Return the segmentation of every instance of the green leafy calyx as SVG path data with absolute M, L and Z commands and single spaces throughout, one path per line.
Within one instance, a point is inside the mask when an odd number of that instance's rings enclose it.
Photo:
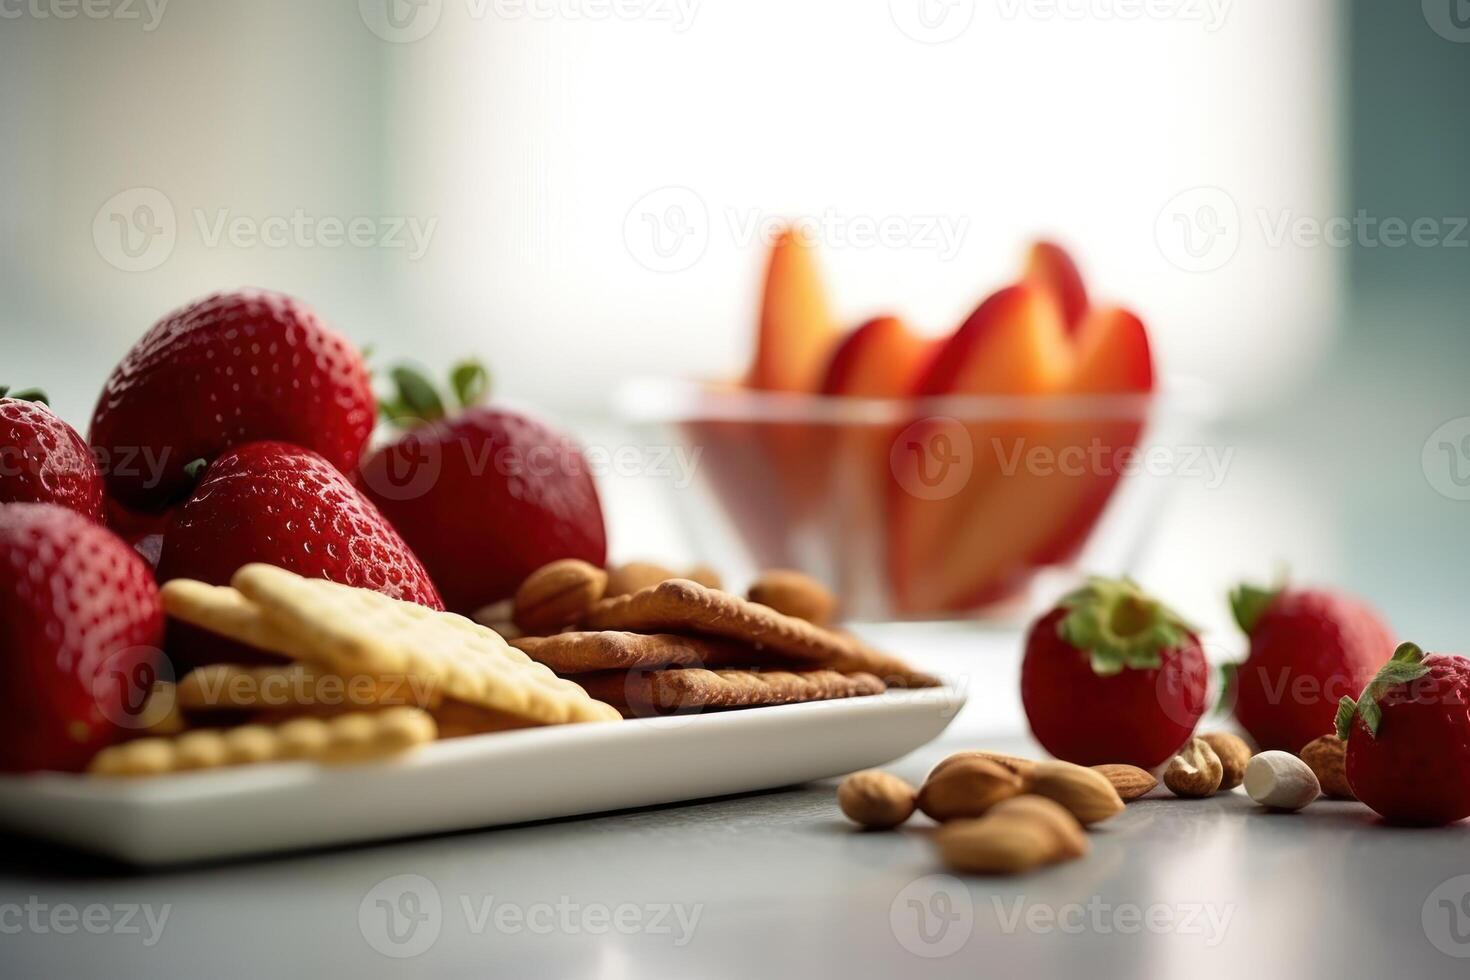
M 394 387 L 394 393 L 379 402 L 379 409 L 388 420 L 402 428 L 443 419 L 447 414 L 446 401 L 434 384 L 421 372 L 411 366 L 399 365 L 390 369 L 389 375 Z M 479 404 L 489 395 L 490 383 L 488 371 L 477 361 L 467 360 L 455 364 L 450 371 L 449 386 L 458 407 L 464 408 Z
M 1361 719 L 1371 738 L 1377 736 L 1383 718 L 1379 701 L 1388 690 L 1398 685 L 1411 683 L 1427 674 L 1429 669 L 1424 663 L 1424 651 L 1414 643 L 1403 643 L 1398 647 L 1390 660 L 1381 668 L 1356 701 L 1344 696 L 1339 703 L 1335 722 L 1338 739 L 1348 740 L 1355 719 Z
M 8 386 L 0 385 L 0 398 L 9 398 L 13 400 L 36 402 L 50 406 L 49 399 L 45 392 L 38 388 L 29 388 L 12 392 Z
M 1230 592 L 1230 603 L 1235 620 L 1242 630 L 1248 635 L 1252 634 L 1266 610 L 1281 592 L 1284 586 L 1280 584 L 1269 588 L 1264 588 L 1248 584 L 1242 584 Z
M 1163 651 L 1183 645 L 1193 632 L 1193 628 L 1173 611 L 1144 592 L 1133 581 L 1093 578 L 1082 588 L 1063 599 L 1062 606 L 1067 612 L 1058 625 L 1059 636 L 1071 646 L 1088 654 L 1095 673 L 1101 676 L 1117 674 L 1126 669 L 1151 669 L 1161 666 Z

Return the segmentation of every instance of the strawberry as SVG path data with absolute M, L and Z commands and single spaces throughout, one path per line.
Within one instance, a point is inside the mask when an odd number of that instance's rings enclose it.
M 89 446 L 75 430 L 50 410 L 43 393 L 32 389 L 6 397 L 8 388 L 0 387 L 0 503 L 19 502 L 54 503 L 71 509 L 99 523 L 103 516 L 103 484 Z
M 1354 597 L 1332 591 L 1241 586 L 1230 595 L 1236 622 L 1251 637 L 1248 659 L 1227 670 L 1235 717 L 1261 750 L 1277 749 L 1294 752 L 1331 729 L 1339 698 L 1361 691 L 1394 647 L 1390 631 L 1376 612 Z
M 187 495 L 192 482 L 185 468 L 197 459 L 211 460 L 232 447 L 251 441 L 279 439 L 313 450 L 342 472 L 352 472 L 375 422 L 375 408 L 368 371 L 360 354 L 339 334 L 325 326 L 311 310 L 291 297 L 262 291 L 244 290 L 209 296 L 164 317 L 131 349 L 109 378 L 92 418 L 90 441 L 106 464 L 108 490 L 121 504 L 141 511 L 160 512 Z
M 1346 776 L 1357 798 L 1392 823 L 1438 826 L 1470 817 L 1470 660 L 1456 655 L 1426 654 L 1411 642 L 1399 646 L 1388 663 L 1379 670 L 1357 701 L 1344 696 L 1335 719 L 1338 737 L 1346 741 Z
M 1149 769 L 1162 764 L 1189 738 L 1206 707 L 1208 668 L 1195 632 L 1176 614 L 1128 580 L 1093 579 L 1034 624 L 1027 638 L 1021 674 L 1022 701 L 1034 736 L 1055 757 L 1078 764 L 1126 763 Z
M 300 574 L 369 589 L 435 609 L 444 607 L 422 564 L 378 510 L 335 468 L 311 450 L 279 442 L 254 442 L 230 450 L 208 467 L 190 499 L 179 509 L 165 535 L 158 567 L 159 579 L 190 578 L 213 584 L 227 584 L 237 569 L 253 561 L 272 564 Z M 259 662 L 261 656 L 242 647 L 226 647 L 176 623 L 170 627 L 169 652 L 189 666 L 236 656 Z
M 392 373 L 400 389 L 399 400 L 385 404 L 385 412 L 400 419 L 411 415 L 426 422 L 366 459 L 362 472 L 363 489 L 421 557 L 451 610 L 466 614 L 510 595 L 529 574 L 552 560 L 577 557 L 601 568 L 606 558 L 605 528 L 597 490 L 582 451 L 568 437 L 521 413 L 476 404 L 485 395 L 486 379 L 483 369 L 469 363 L 455 368 L 453 379 L 461 409 L 450 417 L 430 384 L 412 371 L 400 367 Z
M 126 543 L 99 524 L 61 506 L 44 503 L 0 503 L 0 699 L 0 771 L 81 770 L 96 752 L 125 734 L 140 707 L 135 697 L 150 690 L 164 624 L 155 582 L 145 563 Z

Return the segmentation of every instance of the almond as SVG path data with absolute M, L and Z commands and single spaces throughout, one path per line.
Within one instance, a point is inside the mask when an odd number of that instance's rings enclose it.
M 667 580 L 679 577 L 675 571 L 662 565 L 650 562 L 635 561 L 626 563 L 609 568 L 605 596 L 609 598 L 635 593 L 656 585 Z
M 1066 762 L 1044 761 L 1036 764 L 1027 783 L 1027 792 L 1048 798 L 1062 805 L 1082 824 L 1089 825 L 1113 817 L 1125 808 L 1118 792 L 1104 775 L 1092 769 Z
M 936 765 L 930 773 L 930 779 L 949 765 L 965 759 L 983 759 L 1000 764 L 1025 780 L 1029 778 L 1037 765 L 1035 761 L 1011 755 L 983 750 L 969 750 L 952 754 Z
M 781 613 L 805 620 L 815 625 L 824 626 L 831 622 L 837 607 L 836 597 L 824 586 L 812 577 L 796 571 L 776 569 L 764 572 L 749 588 L 747 596 L 750 601 L 765 605 Z
M 1091 766 L 1092 769 L 1102 774 L 1111 783 L 1121 799 L 1126 803 L 1143 797 L 1158 785 L 1158 779 L 1146 770 L 1135 766 L 1124 764 L 1104 764 Z
M 514 623 L 528 636 L 548 636 L 580 620 L 604 595 L 608 580 L 606 572 L 584 561 L 565 559 L 550 563 L 535 571 L 523 581 L 514 598 Z
M 1164 773 L 1164 784 L 1177 796 L 1187 798 L 1202 798 L 1211 796 L 1219 789 L 1223 776 L 1223 767 L 1221 761 L 1210 744 L 1198 736 L 1190 739 L 1170 761 Z
M 718 590 L 723 590 L 723 580 L 721 575 L 708 565 L 697 565 L 687 571 L 683 577 L 711 589 Z
M 916 804 L 916 792 L 910 784 L 897 776 L 878 770 L 867 770 L 849 775 L 840 785 L 837 792 L 837 799 L 842 812 L 856 824 L 869 829 L 889 829 L 903 823 L 914 811 Z
M 947 866 L 957 871 L 987 874 L 1014 874 L 1086 854 L 1088 842 L 1073 817 L 1057 803 L 1038 797 L 1023 797 L 1005 801 L 982 818 L 959 820 L 947 824 L 933 835 L 941 857 Z
M 1238 736 L 1228 732 L 1218 731 L 1200 736 L 1215 752 L 1222 766 L 1222 776 L 1219 791 L 1232 790 L 1243 782 L 1246 768 L 1252 756 L 1252 752 L 1248 744 Z
M 1004 766 L 986 759 L 972 758 L 957 761 L 931 773 L 918 794 L 917 804 L 919 809 L 937 822 L 981 816 L 996 803 L 1022 792 L 1022 779 Z
M 1333 734 L 1319 737 L 1306 745 L 1298 754 L 1316 776 L 1324 793 L 1331 797 L 1343 799 L 1356 799 L 1355 795 L 1347 779 L 1345 767 L 1346 743 Z

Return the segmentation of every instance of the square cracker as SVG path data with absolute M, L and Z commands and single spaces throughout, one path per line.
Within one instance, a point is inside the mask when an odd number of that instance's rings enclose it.
M 726 592 L 710 589 L 689 580 L 671 579 L 632 594 L 601 601 L 586 616 L 580 626 L 588 631 L 607 630 L 647 633 L 691 634 L 732 640 L 806 665 L 847 673 L 870 673 L 897 687 L 937 687 L 938 680 L 868 646 L 852 636 L 828 630 Z
M 627 718 L 715 709 L 741 708 L 882 694 L 885 683 L 871 675 L 862 673 L 849 675 L 827 670 L 798 672 L 774 671 L 705 670 L 697 667 L 665 670 L 610 671 L 579 676 L 578 680 L 592 696 L 617 706 Z
M 273 566 L 252 563 L 238 570 L 231 583 L 247 599 L 255 603 L 274 628 L 292 639 L 291 653 L 299 659 L 343 675 L 417 676 L 434 684 L 455 700 L 546 724 L 617 720 L 618 711 L 589 697 L 584 690 L 509 646 L 498 634 L 463 617 L 320 579 L 307 579 Z
M 231 586 L 216 586 L 189 579 L 174 579 L 164 584 L 159 592 L 164 610 L 169 616 L 207 631 L 264 651 L 294 659 L 292 639 L 263 616 L 258 606 Z

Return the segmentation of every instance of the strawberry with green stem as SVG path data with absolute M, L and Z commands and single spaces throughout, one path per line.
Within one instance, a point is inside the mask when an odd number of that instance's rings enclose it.
M 450 380 L 457 404 L 451 411 L 432 384 L 412 368 L 396 367 L 390 371 L 396 394 L 380 403 L 383 413 L 405 431 L 397 440 L 367 457 L 359 477 L 365 493 L 384 513 L 424 563 L 450 610 L 467 614 L 510 595 L 531 572 L 558 558 L 579 558 L 601 567 L 606 559 L 606 533 L 597 489 L 582 449 L 567 436 L 524 414 L 484 404 L 489 388 L 489 376 L 478 363 L 464 362 L 452 368 Z
M 1347 742 L 1346 776 L 1357 798 L 1390 821 L 1400 824 L 1438 826 L 1470 817 L 1470 660 L 1456 655 L 1426 654 L 1416 645 L 1404 642 L 1368 684 L 1358 699 L 1342 698 L 1335 721 L 1338 737 Z
M 1095 578 L 1039 620 L 1028 633 L 1021 677 L 1022 700 L 1034 736 L 1049 752 L 1061 759 L 1083 765 L 1126 763 L 1149 769 L 1162 764 L 1189 738 L 1206 707 L 1208 668 L 1194 629 L 1173 611 L 1130 581 Z

